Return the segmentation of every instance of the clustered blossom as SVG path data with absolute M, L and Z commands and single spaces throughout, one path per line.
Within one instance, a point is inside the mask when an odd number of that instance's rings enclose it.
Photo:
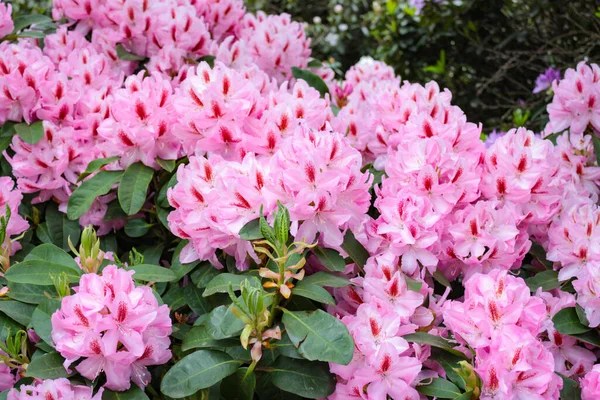
M 540 298 L 530 295 L 529 289 L 521 278 L 512 277 L 502 270 L 495 270 L 485 275 L 477 273 L 465 282 L 465 294 L 463 302 L 455 301 L 446 302 L 443 307 L 444 323 L 453 333 L 458 342 L 465 344 L 476 350 L 476 370 L 483 382 L 481 399 L 506 398 L 531 398 L 558 399 L 562 383 L 561 378 L 554 373 L 554 357 L 536 338 L 547 316 L 545 304 Z
M 132 277 L 134 272 L 121 269 L 109 264 L 102 272 L 102 276 L 92 273 L 83 275 L 75 294 L 62 299 L 61 308 L 52 315 L 52 339 L 56 349 L 65 359 L 64 365 L 67 372 L 73 363 L 82 359 L 75 368 L 84 377 L 94 381 L 103 371 L 106 377 L 106 388 L 120 391 L 128 389 L 131 381 L 143 388 L 149 383 L 151 378 L 146 366 L 163 364 L 171 358 L 169 335 L 172 331 L 168 305 L 159 306 L 151 288 L 144 286 L 135 287 Z
M 561 71 L 550 67 L 545 70 L 545 72 L 539 75 L 536 79 L 535 83 L 535 87 L 533 91 L 534 94 L 541 92 L 551 87 L 554 81 L 559 81 L 561 78 Z
M 10 217 L 7 224 L 5 234 L 5 239 L 4 243 L 0 243 L 1 251 L 0 256 L 12 255 L 22 247 L 18 241 L 12 242 L 11 240 L 25 231 L 29 228 L 29 223 L 18 213 L 18 209 L 23 197 L 21 192 L 16 188 L 13 180 L 9 177 L 0 177 L 0 216 L 7 218 L 7 208 L 10 213 Z
M 310 243 L 320 234 L 319 240 L 329 246 L 337 247 L 342 244 L 343 229 L 355 229 L 361 225 L 369 205 L 369 176 L 360 172 L 361 162 L 360 154 L 346 143 L 340 135 L 325 131 L 317 131 L 301 126 L 294 134 L 282 142 L 281 147 L 272 157 L 269 163 L 264 163 L 252 153 L 246 154 L 242 161 L 227 161 L 215 154 L 205 158 L 201 154 L 191 157 L 188 166 L 180 166 L 177 173 L 178 183 L 168 193 L 169 202 L 175 209 L 169 216 L 169 225 L 174 234 L 191 241 L 182 252 L 182 262 L 189 262 L 199 259 L 208 259 L 217 267 L 222 266 L 215 254 L 215 249 L 224 249 L 229 255 L 235 255 L 238 268 L 246 269 L 249 261 L 246 255 L 258 261 L 250 242 L 240 239 L 239 231 L 245 224 L 258 217 L 261 206 L 265 215 L 269 215 L 276 205 L 278 200 L 288 207 L 291 216 L 293 233 L 298 238 Z
M 8 400 L 47 400 L 51 399 L 58 400 L 101 400 L 104 389 L 100 388 L 94 396 L 92 388 L 85 386 L 80 386 L 72 385 L 67 378 L 61 378 L 57 379 L 37 380 L 32 385 L 23 385 L 18 389 L 12 389 L 8 394 Z
M 582 400 L 592 400 L 597 399 L 600 395 L 600 364 L 596 364 L 593 368 L 581 381 L 582 391 Z
M 1 38 L 11 33 L 14 29 L 14 24 L 11 17 L 12 7 L 10 3 L 0 3 L 0 38 Z
M 338 293 L 338 309 L 343 309 L 347 314 L 341 319 L 347 326 L 354 340 L 356 348 L 352 361 L 346 366 L 331 364 L 331 370 L 339 376 L 335 394 L 330 399 L 364 398 L 365 389 L 368 399 L 384 399 L 388 396 L 395 399 L 420 399 L 419 394 L 414 388 L 428 354 L 424 347 L 416 344 L 409 344 L 402 336 L 416 331 L 419 327 L 428 326 L 433 322 L 433 313 L 427 312 L 422 316 L 419 309 L 427 292 L 425 286 L 419 293 L 408 288 L 405 275 L 398 267 L 398 259 L 389 253 L 381 256 L 370 258 L 365 267 L 365 278 L 355 278 L 358 288 L 350 287 Z

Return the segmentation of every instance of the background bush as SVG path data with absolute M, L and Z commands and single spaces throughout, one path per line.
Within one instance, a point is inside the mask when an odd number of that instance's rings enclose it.
M 548 99 L 544 93 L 532 95 L 535 79 L 549 66 L 564 70 L 582 60 L 597 62 L 600 57 L 600 14 L 597 1 L 588 0 L 469 0 L 459 1 L 333 0 L 257 0 L 249 2 L 248 7 L 272 12 L 288 12 L 297 19 L 311 23 L 308 29 L 313 39 L 313 55 L 318 58 L 331 60 L 339 73 L 350 67 L 363 55 L 368 55 L 392 65 L 402 78 L 414 82 L 424 82 L 434 79 L 452 91 L 454 102 L 463 109 L 471 121 L 483 122 L 485 132 L 495 129 L 506 129 L 507 125 L 522 122 L 514 114 L 530 112 L 527 124 L 531 129 L 540 130 L 546 123 L 544 110 Z M 426 3 L 420 12 L 413 6 L 418 2 Z

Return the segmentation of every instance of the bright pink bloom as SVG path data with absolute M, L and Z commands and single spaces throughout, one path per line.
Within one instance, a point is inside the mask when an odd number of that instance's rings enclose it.
M 8 400 L 47 400 L 51 399 L 58 400 L 101 400 L 104 388 L 100 388 L 97 393 L 93 396 L 93 388 L 85 386 L 76 386 L 71 384 L 67 378 L 60 378 L 55 380 L 47 379 L 49 380 L 38 381 L 31 385 L 23 385 L 18 389 L 12 389 L 8 394 Z
M 56 346 L 56 350 L 66 359 L 64 364 L 67 371 L 71 364 L 80 358 L 84 358 L 75 369 L 87 379 L 95 380 L 102 371 L 106 374 L 106 388 L 120 391 L 129 389 L 131 380 L 143 389 L 149 382 L 151 378 L 145 366 L 163 364 L 171 358 L 170 349 L 171 321 L 167 305 L 159 306 L 155 297 L 150 288 L 146 286 L 135 287 L 132 279 L 133 271 L 125 271 L 113 265 L 105 267 L 101 276 L 94 274 L 87 274 L 82 277 L 76 294 L 63 298 L 61 308 L 52 315 L 52 339 Z
M 1 38 L 11 33 L 14 29 L 14 25 L 11 17 L 12 9 L 11 4 L 0 3 L 0 38 Z
M 582 390 L 582 400 L 594 400 L 600 398 L 600 364 L 596 364 L 592 370 L 587 374 L 585 376 L 580 382 Z

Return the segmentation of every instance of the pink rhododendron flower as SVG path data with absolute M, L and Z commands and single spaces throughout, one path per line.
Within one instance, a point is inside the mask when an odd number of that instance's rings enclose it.
M 60 378 L 54 380 L 50 379 L 44 380 L 38 380 L 30 385 L 23 385 L 18 389 L 12 389 L 8 394 L 8 400 L 46 400 L 50 399 L 61 400 L 101 400 L 104 388 L 100 388 L 97 393 L 93 396 L 93 388 L 85 386 L 76 386 L 71 384 L 67 378 Z
M 94 381 L 103 371 L 106 376 L 106 388 L 119 391 L 129 389 L 131 380 L 143 389 L 149 382 L 151 378 L 146 366 L 165 364 L 171 357 L 170 346 L 171 322 L 167 305 L 159 306 L 151 288 L 144 286 L 135 287 L 132 279 L 133 271 L 126 271 L 111 265 L 104 268 L 102 275 L 92 274 L 85 274 L 81 279 L 75 294 L 62 299 L 61 308 L 52 315 L 52 339 L 56 346 L 56 350 L 66 359 L 64 365 L 67 370 L 72 363 L 83 358 L 76 368 L 81 375 Z
M 582 400 L 592 400 L 597 399 L 600 395 L 600 364 L 596 364 L 592 370 L 588 373 L 585 376 L 580 382 L 582 390 Z
M 1 38 L 11 33 L 14 29 L 14 25 L 11 17 L 12 9 L 11 4 L 0 3 L 0 38 Z
M 11 237 L 13 238 L 21 234 L 29 228 L 29 223 L 19 214 L 18 209 L 23 197 L 21 191 L 15 187 L 14 181 L 9 177 L 0 177 L 0 216 L 6 217 L 7 207 L 10 211 L 10 218 L 6 230 L 5 243 L 0 243 L 3 251 L 0 253 L 8 252 L 8 255 L 12 255 L 21 248 L 20 244 L 17 242 L 11 242 Z

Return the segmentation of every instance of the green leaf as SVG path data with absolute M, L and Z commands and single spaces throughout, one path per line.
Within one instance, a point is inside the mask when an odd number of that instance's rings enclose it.
M 422 394 L 440 399 L 453 399 L 456 397 L 461 395 L 460 389 L 455 385 L 449 381 L 441 378 L 433 378 L 432 383 L 424 386 L 416 386 L 416 390 Z
M 154 170 L 140 162 L 138 162 L 129 166 L 126 170 L 122 178 L 118 188 L 118 200 L 123 210 L 130 216 L 138 213 L 146 201 L 148 188 L 154 174 Z
M 148 282 L 173 282 L 176 278 L 175 274 L 169 269 L 164 267 L 148 264 L 138 264 L 140 265 L 135 265 L 127 269 L 136 271 L 133 277 L 136 280 Z
M 329 89 L 321 77 L 307 70 L 304 70 L 296 67 L 292 67 L 292 73 L 294 78 L 299 79 L 306 81 L 308 85 L 312 87 L 318 91 L 322 97 L 329 93 Z
M 230 400 L 252 400 L 254 397 L 254 393 L 256 385 L 256 377 L 253 372 L 247 373 L 249 368 L 245 367 L 237 369 L 237 372 L 224 379 L 221 385 L 221 395 Z
M 65 378 L 70 375 L 63 365 L 64 359 L 58 352 L 53 352 L 33 358 L 26 371 L 27 372 L 27 376 L 40 379 L 52 379 Z
M 599 138 L 594 134 L 592 132 L 592 139 L 593 143 L 594 151 L 596 158 L 597 163 L 600 167 L 600 138 Z
M 6 300 L 4 301 L 0 301 L 0 311 L 15 321 L 24 326 L 29 325 L 33 313 L 35 309 L 35 306 L 28 304 L 22 303 L 18 301 L 10 300 Z
M 135 385 L 131 385 L 131 387 L 129 390 L 122 392 L 116 392 L 108 390 L 104 390 L 102 396 L 102 400 L 149 400 L 149 398 L 142 389 Z
M 207 62 L 212 69 L 214 66 L 214 62 L 216 58 L 216 56 L 210 55 L 206 55 L 200 58 L 199 58 L 197 62 L 198 64 L 204 61 L 205 62 Z
M 47 299 L 40 303 L 33 313 L 31 322 L 34 329 L 40 338 L 53 347 L 51 336 L 52 329 L 51 318 L 52 314 L 61 307 L 61 301 L 56 299 Z
M 473 390 L 470 390 L 466 392 L 461 394 L 461 395 L 454 398 L 454 400 L 471 400 L 473 395 Z
M 442 338 L 438 336 L 433 335 L 423 332 L 415 332 L 415 333 L 404 335 L 403 338 L 409 342 L 432 346 L 443 349 L 450 349 L 453 347 L 449 342 Z
M 190 277 L 195 285 L 199 288 L 204 288 L 211 282 L 213 278 L 219 275 L 219 271 L 215 268 L 208 262 L 203 262 L 198 268 L 191 273 Z
M 36 227 L 36 231 L 35 232 L 37 237 L 42 243 L 47 244 L 53 244 L 52 240 L 48 231 L 47 223 L 43 222 Z
M 46 209 L 46 222 L 48 233 L 53 243 L 64 250 L 69 251 L 69 245 L 68 240 L 70 236 L 70 240 L 75 247 L 79 242 L 81 234 L 81 229 L 79 223 L 76 221 L 72 221 L 68 219 L 67 215 L 59 211 L 57 205 L 51 201 Z
M 216 308 L 210 313 L 208 322 L 207 329 L 211 337 L 218 340 L 238 336 L 244 327 L 244 322 L 237 318 L 231 311 L 231 307 L 222 305 Z
M 45 294 L 54 297 L 58 296 L 54 286 L 41 286 L 8 282 L 9 291 L 8 296 L 12 299 L 22 302 L 36 305 L 48 298 Z
M 222 342 L 211 337 L 208 329 L 206 325 L 201 325 L 192 328 L 185 336 L 183 341 L 182 348 L 183 351 L 187 351 L 194 348 L 204 348 L 219 347 Z M 239 341 L 236 342 L 239 344 Z
M 239 233 L 240 238 L 244 240 L 256 240 L 264 238 L 260 230 L 259 218 L 255 219 L 250 221 L 244 225 L 241 229 Z
M 13 126 L 16 132 L 23 141 L 29 144 L 35 144 L 39 142 L 43 138 L 44 134 L 44 129 L 42 121 L 37 121 L 30 125 L 26 123 L 20 123 Z
M 6 279 L 10 282 L 37 285 L 53 285 L 52 276 L 58 276 L 64 272 L 68 279 L 69 283 L 78 283 L 82 273 L 81 271 L 76 271 L 69 267 L 55 263 L 38 260 L 28 260 L 16 264 L 9 269 L 5 275 Z
M 446 287 L 450 287 L 450 283 L 449 282 L 443 273 L 439 269 L 435 269 L 437 270 L 432 275 L 435 280 L 441 284 Z
M 95 199 L 108 193 L 114 184 L 120 180 L 123 175 L 123 171 L 100 171 L 97 175 L 85 181 L 74 191 L 69 199 L 67 214 L 68 218 L 73 220 L 77 219 L 86 213 L 90 208 Z
M 202 296 L 203 290 L 198 288 L 194 285 L 189 285 L 184 288 L 184 295 L 186 299 L 191 310 L 198 315 L 202 315 L 207 314 L 211 312 L 212 308 L 206 299 Z
M 165 208 L 169 208 L 170 206 L 167 196 L 167 193 L 168 189 L 174 187 L 177 183 L 177 174 L 173 174 L 167 183 L 161 187 L 156 199 L 156 202 L 159 207 Z
M 184 240 L 179 243 L 174 252 L 171 262 L 171 269 L 175 274 L 178 281 L 194 269 L 200 262 L 196 261 L 191 263 L 183 264 L 180 260 L 180 254 L 182 250 L 189 242 Z
M 122 44 L 120 44 L 120 43 L 116 45 L 116 50 L 118 58 L 122 60 L 131 61 L 140 61 L 145 60 L 145 57 L 139 56 L 132 53 L 128 51 L 124 48 Z
M 570 334 L 569 336 L 573 337 L 585 343 L 593 345 L 597 347 L 600 347 L 600 333 L 596 330 L 591 330 L 589 331 L 584 333 L 578 334 Z
M 313 59 L 308 63 L 307 67 L 310 68 L 320 68 L 323 66 L 323 62 L 319 60 L 315 59 Z
M 531 277 L 526 279 L 526 283 L 529 288 L 531 292 L 535 292 L 539 288 L 541 287 L 543 291 L 549 291 L 556 288 L 560 286 L 560 282 L 558 280 L 558 272 L 553 270 L 545 270 L 538 273 Z
M 555 373 L 562 378 L 563 383 L 563 387 L 560 392 L 560 399 L 569 400 L 581 400 L 581 390 L 579 386 L 578 382 L 563 375 L 559 373 Z
M 315 360 L 331 362 L 339 364 L 346 365 L 351 362 L 354 352 L 354 344 L 346 326 L 338 319 L 320 309 L 313 312 L 300 311 L 294 312 L 281 308 L 284 313 L 282 320 L 285 326 L 287 332 L 292 342 L 298 347 L 298 351 L 307 359 L 312 361 Z
M 0 128 L 0 153 L 7 149 L 11 143 L 13 139 L 13 137 L 16 132 L 14 128 L 15 123 L 8 121 Z
M 282 390 L 306 398 L 313 399 L 326 398 L 334 392 L 335 388 L 335 380 L 332 374 L 329 373 L 328 365 L 324 363 L 317 363 L 304 360 L 300 360 L 283 357 L 279 357 L 266 371 L 271 377 L 273 385 Z
M 314 254 L 319 261 L 330 271 L 335 272 L 344 272 L 346 268 L 346 264 L 343 257 L 336 250 L 327 248 L 316 247 L 314 250 Z
M 576 334 L 581 334 L 589 331 L 591 329 L 583 325 L 580 321 L 577 314 L 575 307 L 568 307 L 570 308 L 565 308 L 556 313 L 552 319 L 556 330 L 560 333 L 569 335 Z
M 77 180 L 78 183 L 88 176 L 97 171 L 101 168 L 115 161 L 119 160 L 119 156 L 112 156 L 114 157 L 103 158 L 99 158 L 94 160 L 89 163 L 85 171 L 81 174 Z
M 227 354 L 219 351 L 211 350 L 198 350 L 182 359 L 169 370 L 164 377 L 161 383 L 161 392 L 166 395 L 172 398 L 182 398 L 186 396 L 190 396 L 202 389 L 207 388 L 217 383 L 237 370 L 241 363 L 240 361 L 234 360 Z
M 404 277 L 406 281 L 407 285 L 407 288 L 412 291 L 418 292 L 421 290 L 422 286 L 422 282 L 411 278 L 405 275 Z
M 546 253 L 543 247 L 539 244 L 535 242 L 532 242 L 532 245 L 529 251 L 529 253 L 547 269 L 551 270 L 553 266 L 552 262 L 547 260 L 546 255 Z
M 227 293 L 230 283 L 234 291 L 239 290 L 241 284 L 244 280 L 248 280 L 249 284 L 253 287 L 260 288 L 261 284 L 260 280 L 255 276 L 244 274 L 246 275 L 238 275 L 227 273 L 220 273 L 209 282 L 203 294 L 203 297 L 207 297 L 217 293 Z
M 176 311 L 178 309 L 182 307 L 186 304 L 184 293 L 184 289 L 178 286 L 171 285 L 167 293 L 162 296 L 162 299 L 166 305 L 167 304 L 172 311 Z
M 308 283 L 301 281 L 292 289 L 292 295 L 295 295 L 303 297 L 322 303 L 331 305 L 335 305 L 335 301 L 328 291 L 322 287 L 314 284 Z
M 326 272 L 321 271 L 313 274 L 304 278 L 302 281 L 307 284 L 311 284 L 328 287 L 332 287 L 337 288 L 344 287 L 351 284 L 350 280 L 348 278 L 336 275 Z
M 39 31 L 35 31 L 31 30 L 33 31 L 25 31 L 15 36 L 18 38 L 34 38 L 41 39 L 45 37 L 47 35 L 43 32 Z
M 366 263 L 367 259 L 369 258 L 369 254 L 362 244 L 358 241 L 350 230 L 347 230 L 344 236 L 344 240 L 341 246 L 342 248 L 357 265 L 362 269 Z
M 72 257 L 63 250 L 52 244 L 43 244 L 32 249 L 29 254 L 25 257 L 24 261 L 45 261 L 52 263 L 59 264 L 72 269 L 80 273 L 82 272 L 79 266 Z
M 9 334 L 13 335 L 19 330 L 23 329 L 23 327 L 10 318 L 6 317 L 4 314 L 0 314 L 0 341 L 5 341 Z
M 158 163 L 160 167 L 169 172 L 173 172 L 176 166 L 176 160 L 165 160 L 158 158 L 156 158 L 156 162 Z
M 15 33 L 20 31 L 30 26 L 35 24 L 39 24 L 48 22 L 52 22 L 52 19 L 47 16 L 39 14 L 29 14 L 25 15 L 21 15 L 15 16 L 13 20 L 14 28 L 13 32 Z
M 590 324 L 585 313 L 585 311 L 580 305 L 576 305 L 576 312 L 579 319 L 581 323 L 585 326 L 589 326 Z
M 458 374 L 456 370 L 462 369 L 459 363 L 465 359 L 464 355 L 461 357 L 455 354 L 451 353 L 447 351 L 449 349 L 443 349 L 435 347 L 431 347 L 431 354 L 430 358 L 440 364 L 440 365 L 444 370 L 448 379 L 463 389 L 465 388 L 466 384 L 463 378 Z
M 288 210 L 282 204 L 278 202 L 278 208 L 275 214 L 274 221 L 274 229 L 275 233 L 278 243 L 282 244 L 286 244 L 288 240 L 289 236 L 290 220 L 290 215 Z
M 124 228 L 125 232 L 129 237 L 136 238 L 144 236 L 149 230 L 153 225 L 148 223 L 144 219 L 140 218 L 134 218 L 136 219 L 131 219 L 126 222 Z

